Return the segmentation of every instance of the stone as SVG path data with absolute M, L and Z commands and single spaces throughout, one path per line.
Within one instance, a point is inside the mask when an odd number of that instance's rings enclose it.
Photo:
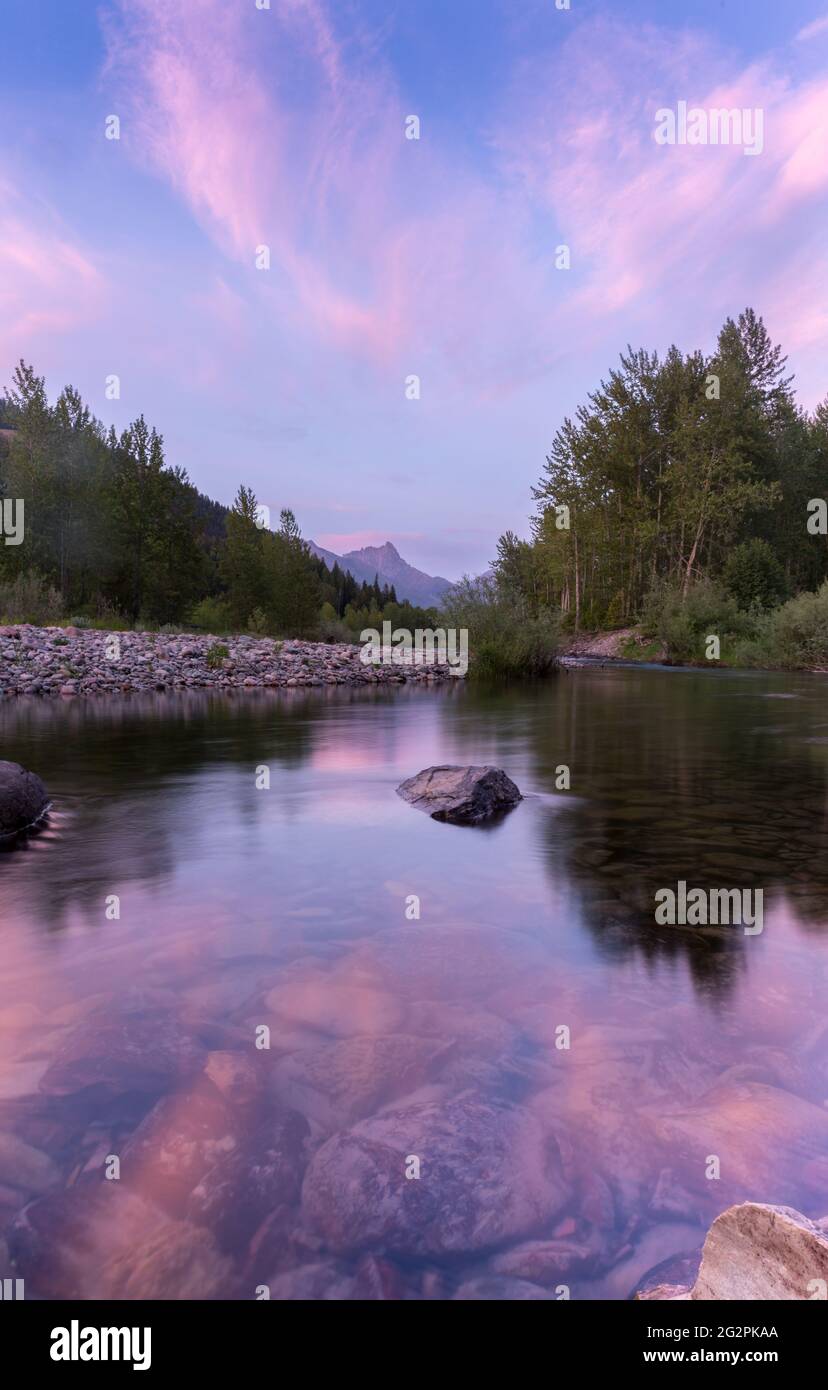
M 363 1036 L 294 1052 L 277 1063 L 274 1070 L 274 1085 L 279 1096 L 328 1130 L 343 1128 L 378 1110 L 381 1105 L 411 1092 L 434 1076 L 451 1053 L 453 1044 L 447 1041 L 396 1034 L 389 1036 Z
M 17 763 L 0 760 L 0 838 L 13 835 L 36 824 L 48 810 L 50 803 L 46 789 L 39 776 L 25 769 Z
M 44 1299 L 93 1299 L 112 1297 L 110 1284 L 103 1267 L 122 1251 L 129 1252 L 163 1223 L 162 1214 L 145 1202 L 129 1193 L 118 1181 L 99 1180 L 94 1183 L 53 1192 L 32 1202 L 17 1214 L 5 1233 L 16 1272 L 26 1280 L 26 1296 Z
M 821 1224 L 814 1223 L 793 1208 L 746 1202 L 726 1209 L 713 1223 L 704 1242 L 701 1264 L 694 1286 L 663 1284 L 640 1291 L 636 1298 L 667 1301 L 688 1300 L 742 1301 L 808 1301 L 824 1297 L 828 1279 L 828 1234 Z
M 230 1298 L 238 1294 L 233 1264 L 227 1257 L 219 1253 L 210 1232 L 177 1220 L 166 1223 L 130 1249 L 122 1251 L 108 1262 L 103 1271 L 103 1277 L 112 1299 L 184 1301 Z
M 402 1013 L 399 1003 L 392 994 L 355 983 L 334 970 L 329 975 L 322 972 L 300 975 L 270 990 L 265 1001 L 268 1009 L 289 1023 L 318 1030 L 333 1037 L 392 1033 L 401 1023 Z
M 336 1252 L 355 1252 L 376 1245 L 388 1252 L 416 1256 L 442 1255 L 483 1250 L 527 1237 L 560 1213 L 572 1196 L 556 1145 L 547 1140 L 538 1118 L 521 1109 L 462 1097 L 446 1102 L 421 1104 L 382 1113 L 332 1137 L 314 1155 L 304 1180 L 302 1202 L 306 1223 Z M 412 1157 L 420 1160 L 420 1178 L 405 1176 Z
M 414 806 L 427 812 L 433 819 L 458 824 L 478 824 L 515 806 L 523 797 L 512 780 L 502 770 L 489 766 L 468 766 L 438 765 L 426 769 L 401 783 L 397 789 L 399 795 Z
M 490 1264 L 494 1274 L 515 1278 L 543 1285 L 560 1283 L 565 1275 L 587 1268 L 595 1253 L 591 1246 L 563 1240 L 538 1241 L 523 1242 L 496 1256 Z
M 58 1185 L 61 1180 L 60 1171 L 48 1155 L 28 1144 L 14 1134 L 0 1130 L 0 1182 L 17 1187 L 31 1195 L 39 1195 Z
M 453 1301 L 556 1301 L 557 1295 L 547 1289 L 525 1280 L 514 1278 L 485 1276 L 463 1282 L 453 1296 Z
M 304 1117 L 293 1111 L 285 1111 L 262 1126 L 253 1137 L 241 1143 L 208 1168 L 192 1191 L 188 1208 L 188 1217 L 193 1223 L 208 1226 L 223 1247 L 232 1248 L 246 1244 L 272 1211 L 279 1207 L 288 1210 L 298 1203 L 310 1129 Z
M 322 1260 L 298 1267 L 263 1281 L 269 1287 L 271 1301 L 343 1301 L 351 1298 L 354 1285 L 353 1277 L 333 1260 Z
M 681 1174 L 682 1183 L 696 1198 L 697 1210 L 706 1223 L 725 1205 L 754 1200 L 771 1191 L 783 1204 L 802 1199 L 803 1191 L 816 1202 L 824 1196 L 827 1175 L 821 1163 L 828 1150 L 828 1111 L 779 1087 L 748 1081 L 716 1085 L 691 1104 L 666 1109 L 645 1107 L 640 1112 L 642 1134 L 663 1148 L 666 1166 Z M 720 1179 L 708 1180 L 706 1171 L 707 1155 L 716 1155 L 720 1162 Z
M 189 1091 L 166 1096 L 158 1102 L 130 1137 L 121 1154 L 121 1179 L 133 1190 L 178 1216 L 192 1191 L 205 1174 L 223 1158 L 234 1153 L 238 1145 L 237 1122 L 223 1097 L 207 1078 L 201 1077 Z
M 67 1095 L 92 1087 L 99 1087 L 109 1095 L 122 1095 L 132 1091 L 160 1094 L 186 1079 L 201 1067 L 205 1051 L 182 1030 L 172 1015 L 150 1010 L 130 1013 L 114 1018 L 104 1013 L 95 1014 L 72 1030 L 62 1043 L 55 1059 L 40 1081 L 40 1090 L 51 1095 Z

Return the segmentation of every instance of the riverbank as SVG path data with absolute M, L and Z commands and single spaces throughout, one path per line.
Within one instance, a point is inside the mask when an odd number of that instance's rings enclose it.
M 667 666 L 704 669 L 714 666 L 720 668 L 811 672 L 815 674 L 828 674 L 828 667 L 818 664 L 783 664 L 769 660 L 758 663 L 728 660 L 689 660 L 671 656 L 665 643 L 656 638 L 645 637 L 637 626 L 622 629 L 585 633 L 568 637 L 558 655 L 558 664 L 564 666 L 601 661 L 610 664 L 616 662 L 658 664 Z
M 445 682 L 454 679 L 446 665 L 432 664 L 406 665 L 364 664 L 360 659 L 361 647 L 353 644 L 291 641 L 245 635 L 218 638 L 211 635 L 171 634 L 20 625 L 0 627 L 0 696 L 30 694 L 66 697 L 176 689 L 220 689 L 346 685 L 378 685 Z
M 569 636 L 558 656 L 559 663 L 577 662 L 584 659 L 614 661 L 643 661 L 671 665 L 665 645 L 657 640 L 645 639 L 636 626 L 621 629 L 586 633 Z

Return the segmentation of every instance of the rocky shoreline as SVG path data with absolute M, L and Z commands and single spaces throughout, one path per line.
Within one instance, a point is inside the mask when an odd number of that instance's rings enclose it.
M 422 684 L 444 683 L 455 679 L 447 664 L 364 664 L 360 659 L 361 645 L 293 640 L 282 641 L 250 635 L 226 637 L 20 625 L 0 627 L 0 696 L 30 695 L 67 697 L 201 688 L 225 690 L 258 688 Z

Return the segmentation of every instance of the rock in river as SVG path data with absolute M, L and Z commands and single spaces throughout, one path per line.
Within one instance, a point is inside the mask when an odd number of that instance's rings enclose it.
M 44 784 L 39 777 L 16 763 L 0 760 L 0 838 L 14 834 L 36 823 L 48 808 L 49 800 Z
M 426 1103 L 383 1112 L 332 1137 L 314 1154 L 303 1184 L 303 1211 L 309 1224 L 335 1253 L 355 1252 L 373 1245 L 407 1256 L 442 1255 L 483 1250 L 528 1236 L 558 1215 L 571 1196 L 557 1145 L 548 1138 L 537 1118 L 524 1110 L 463 1097 L 444 1103 Z
M 728 1208 L 715 1220 L 705 1240 L 700 1271 L 693 1287 L 664 1284 L 636 1295 L 641 1299 L 673 1301 L 688 1300 L 716 1300 L 807 1301 L 824 1296 L 828 1272 L 828 1234 L 793 1208 L 748 1202 Z
M 428 768 L 401 783 L 397 790 L 398 794 L 419 809 L 426 811 L 432 818 L 457 824 L 477 824 L 516 805 L 523 797 L 515 784 L 502 770 L 489 766 L 466 766 L 439 765 Z

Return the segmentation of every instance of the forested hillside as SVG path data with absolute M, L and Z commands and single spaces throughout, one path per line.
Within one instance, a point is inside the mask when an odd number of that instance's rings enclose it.
M 288 507 L 282 511 L 278 531 L 263 526 L 253 491 L 241 485 L 231 510 L 198 492 L 183 469 L 167 461 L 162 436 L 140 416 L 119 434 L 102 426 L 72 386 L 65 386 L 52 406 L 42 377 L 21 360 L 0 406 L 0 497 L 25 508 L 21 543 L 0 544 L 0 618 L 51 623 L 67 617 L 110 626 L 181 624 L 217 631 L 246 629 L 290 636 L 320 635 L 348 639 L 385 618 L 404 625 L 428 624 L 431 614 L 398 602 L 393 585 L 358 581 L 337 566 L 332 569 L 310 552 Z

